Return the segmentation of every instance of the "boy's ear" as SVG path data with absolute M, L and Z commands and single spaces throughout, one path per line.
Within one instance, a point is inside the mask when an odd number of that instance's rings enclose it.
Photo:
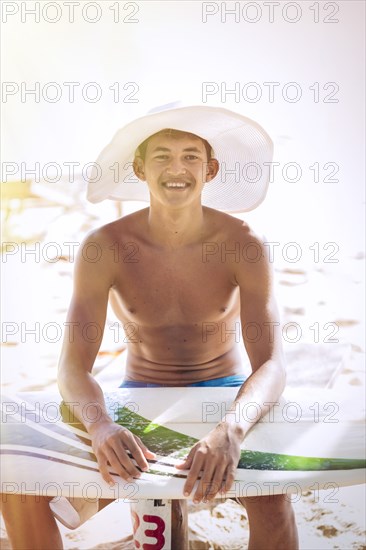
M 219 170 L 219 162 L 214 157 L 207 162 L 206 167 L 206 181 L 211 181 L 217 174 Z
M 134 160 L 133 163 L 133 168 L 134 172 L 138 179 L 143 180 L 141 181 L 146 181 L 144 170 L 144 162 L 142 158 L 137 156 Z

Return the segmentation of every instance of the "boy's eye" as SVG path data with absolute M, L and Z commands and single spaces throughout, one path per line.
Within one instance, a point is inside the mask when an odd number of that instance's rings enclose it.
M 167 154 L 162 154 L 154 156 L 154 159 L 160 161 L 164 161 L 169 159 L 169 155 Z M 193 154 L 188 154 L 190 155 L 185 155 L 184 158 L 187 161 L 194 161 L 200 158 L 198 156 Z

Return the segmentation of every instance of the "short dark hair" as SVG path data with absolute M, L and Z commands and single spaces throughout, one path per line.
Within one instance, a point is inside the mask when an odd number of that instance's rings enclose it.
M 141 143 L 137 148 L 135 152 L 135 157 L 138 156 L 145 160 L 147 146 L 148 142 L 151 138 L 160 134 L 167 134 L 170 136 L 179 138 L 183 135 L 192 136 L 201 140 L 205 147 L 207 155 L 208 162 L 213 156 L 213 150 L 210 144 L 203 138 L 195 134 L 188 132 L 168 128 L 160 131 L 150 136 Z

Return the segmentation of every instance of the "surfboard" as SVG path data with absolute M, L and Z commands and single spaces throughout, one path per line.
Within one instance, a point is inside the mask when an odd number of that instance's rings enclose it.
M 22 393 L 2 397 L 1 454 L 1 492 L 7 493 L 94 499 L 99 498 L 122 498 L 132 502 L 142 499 L 183 499 L 183 488 L 188 472 L 179 470 L 174 467 L 197 441 L 215 427 L 232 403 L 237 393 L 237 388 L 167 388 L 121 389 L 105 394 L 108 412 L 115 421 L 125 426 L 142 439 L 149 449 L 157 453 L 158 459 L 149 463 L 149 472 L 143 472 L 139 479 L 130 484 L 114 474 L 115 485 L 111 487 L 101 477 L 89 437 L 82 424 L 73 417 L 73 403 L 63 404 L 60 395 L 43 392 Z M 299 388 L 286 391 L 280 399 L 260 421 L 254 425 L 243 442 L 234 484 L 224 497 L 238 497 L 325 490 L 331 495 L 337 493 L 338 487 L 363 483 L 365 479 L 365 422 L 360 393 L 346 396 L 333 391 Z M 253 419 L 261 404 L 252 402 L 241 410 L 235 410 L 235 415 L 245 415 L 249 420 Z M 90 418 L 96 411 L 91 403 L 82 412 Z

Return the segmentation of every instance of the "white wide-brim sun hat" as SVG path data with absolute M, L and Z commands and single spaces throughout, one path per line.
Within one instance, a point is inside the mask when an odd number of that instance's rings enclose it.
M 221 166 L 216 177 L 206 184 L 202 192 L 202 204 L 215 209 L 230 212 L 244 212 L 255 208 L 265 199 L 270 177 L 270 166 L 273 156 L 273 144 L 271 139 L 262 127 L 254 121 L 242 115 L 223 108 L 207 106 L 191 106 L 157 108 L 148 114 L 131 122 L 119 130 L 108 145 L 103 149 L 91 171 L 88 183 L 87 198 L 94 203 L 107 199 L 126 201 L 149 201 L 150 197 L 147 183 L 139 180 L 134 174 L 132 166 L 136 149 L 147 138 L 164 129 L 174 129 L 194 134 L 208 141 L 213 150 L 214 156 Z

